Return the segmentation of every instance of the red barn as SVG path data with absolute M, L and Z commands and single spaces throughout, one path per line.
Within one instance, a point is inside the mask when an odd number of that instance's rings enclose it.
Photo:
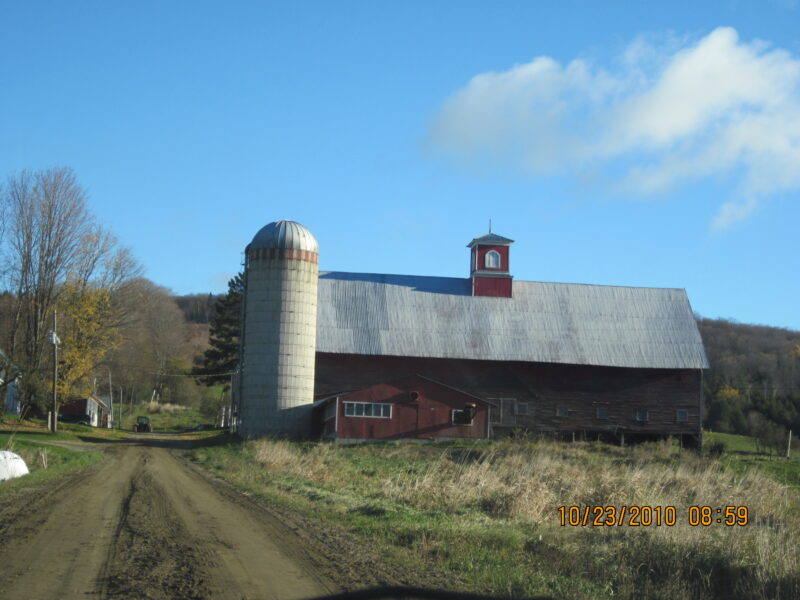
M 490 437 L 490 411 L 493 404 L 473 395 L 420 375 L 414 375 L 389 383 L 381 383 L 356 391 L 328 396 L 315 402 L 314 422 L 317 433 L 324 438 L 351 441 L 405 439 L 425 439 L 444 440 L 465 438 L 472 439 L 484 439 Z
M 601 439 L 622 442 L 677 436 L 688 446 L 702 444 L 702 376 L 709 364 L 687 295 L 684 289 L 613 286 L 516 280 L 511 273 L 511 239 L 489 232 L 470 241 L 469 278 L 320 271 L 315 292 L 316 319 L 303 324 L 303 335 L 289 335 L 299 318 L 296 307 L 310 300 L 307 288 L 287 283 L 267 292 L 286 301 L 281 314 L 289 322 L 274 334 L 281 344 L 263 365 L 252 362 L 251 378 L 260 385 L 280 369 L 288 374 L 287 382 L 313 374 L 317 409 L 313 421 L 318 434 L 344 439 L 499 437 L 519 429 L 564 438 Z M 308 345 L 311 327 L 316 329 L 315 365 L 289 366 L 298 351 Z M 288 403 L 280 418 L 312 419 L 310 398 L 301 405 Z M 472 425 L 457 425 L 452 414 L 470 403 L 476 404 Z M 258 357 L 265 345 L 256 337 L 242 351 Z M 246 314 L 258 314 L 266 304 L 253 302 L 246 306 Z M 273 401 L 264 390 L 253 394 L 254 400 Z M 274 241 L 281 249 L 295 243 L 287 237 Z M 242 377 L 234 385 L 235 403 L 241 395 Z

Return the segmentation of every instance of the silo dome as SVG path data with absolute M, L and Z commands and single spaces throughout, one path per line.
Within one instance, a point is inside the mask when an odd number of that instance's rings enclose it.
M 303 250 L 318 253 L 318 242 L 312 233 L 302 225 L 294 221 L 286 220 L 279 220 L 268 224 L 257 232 L 248 249 L 286 249 Z

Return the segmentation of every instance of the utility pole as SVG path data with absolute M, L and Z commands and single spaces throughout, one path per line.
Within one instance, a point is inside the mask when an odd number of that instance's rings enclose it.
M 108 371 L 109 389 L 110 416 L 109 419 L 108 428 L 113 428 L 113 419 L 114 415 L 113 404 L 113 392 L 111 372 L 110 367 L 107 367 Z
M 52 407 L 51 428 L 51 432 L 55 433 L 57 430 L 57 416 L 58 412 L 57 408 L 57 386 L 58 364 L 58 345 L 60 341 L 57 335 L 57 311 L 54 310 L 53 317 L 53 330 L 49 332 L 49 340 L 53 347 L 53 371 L 52 394 Z

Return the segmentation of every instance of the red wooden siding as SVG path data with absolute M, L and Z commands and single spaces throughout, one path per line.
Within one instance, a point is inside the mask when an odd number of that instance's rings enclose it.
M 512 279 L 507 277 L 489 277 L 473 276 L 473 296 L 483 296 L 512 298 Z
M 507 272 L 510 270 L 509 257 L 509 246 L 501 245 L 478 245 L 472 248 L 471 258 L 472 262 L 471 267 L 471 273 L 476 270 L 480 271 L 482 270 L 496 272 Z M 500 268 L 494 269 L 486 268 L 485 257 L 488 252 L 494 250 L 500 254 Z M 475 258 L 477 252 L 477 265 Z
M 315 415 L 318 422 L 322 421 L 318 429 L 324 436 L 355 440 L 378 439 L 434 439 L 467 438 L 479 439 L 488 437 L 489 404 L 471 395 L 414 375 L 388 383 L 381 383 L 339 396 L 330 399 L 317 408 Z M 345 415 L 345 404 L 350 402 L 391 404 L 391 418 L 352 416 Z M 469 403 L 475 404 L 476 412 L 471 425 L 452 425 L 452 410 L 461 410 Z M 330 405 L 335 406 L 336 418 L 331 418 Z
M 382 381 L 391 381 L 413 373 L 419 373 L 489 400 L 507 398 L 528 404 L 528 415 L 518 414 L 512 403 L 505 403 L 499 416 L 500 424 L 492 429 L 520 427 L 535 431 L 556 432 L 582 431 L 656 435 L 700 435 L 701 411 L 700 370 L 660 369 L 640 369 L 535 363 L 344 355 L 317 353 L 316 368 L 316 394 L 331 394 L 339 390 L 363 388 Z M 637 409 L 649 410 L 649 421 L 641 422 L 636 420 Z M 678 423 L 675 412 L 680 409 L 688 410 L 688 421 Z M 597 407 L 608 408 L 608 419 L 597 419 Z M 569 416 L 558 417 L 558 406 L 565 406 Z

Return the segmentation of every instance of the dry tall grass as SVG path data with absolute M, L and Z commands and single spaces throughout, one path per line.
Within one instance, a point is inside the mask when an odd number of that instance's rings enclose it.
M 498 521 L 536 527 L 562 544 L 592 544 L 609 554 L 608 561 L 627 560 L 640 566 L 616 578 L 619 594 L 635 596 L 648 581 L 679 597 L 698 597 L 733 584 L 729 593 L 754 597 L 791 597 L 797 592 L 800 559 L 796 537 L 799 527 L 791 508 L 797 493 L 756 471 L 740 475 L 724 470 L 718 461 L 703 458 L 662 443 L 623 449 L 601 444 L 537 442 L 510 442 L 477 449 L 437 448 L 401 445 L 351 449 L 324 444 L 302 446 L 280 441 L 256 441 L 248 446 L 256 461 L 273 473 L 300 478 L 329 488 L 358 490 L 366 497 L 426 510 L 461 512 L 472 509 Z M 557 506 L 677 506 L 677 524 L 673 527 L 561 527 Z M 691 527 L 688 522 L 688 506 L 748 506 L 751 524 L 737 528 L 715 524 L 709 527 Z M 369 456 L 375 460 L 367 470 L 362 466 Z M 644 594 L 651 597 L 663 597 L 660 592 Z
M 167 413 L 172 413 L 184 411 L 188 408 L 185 406 L 169 403 L 163 403 L 155 401 L 150 401 L 145 404 L 146 409 L 150 414 Z

